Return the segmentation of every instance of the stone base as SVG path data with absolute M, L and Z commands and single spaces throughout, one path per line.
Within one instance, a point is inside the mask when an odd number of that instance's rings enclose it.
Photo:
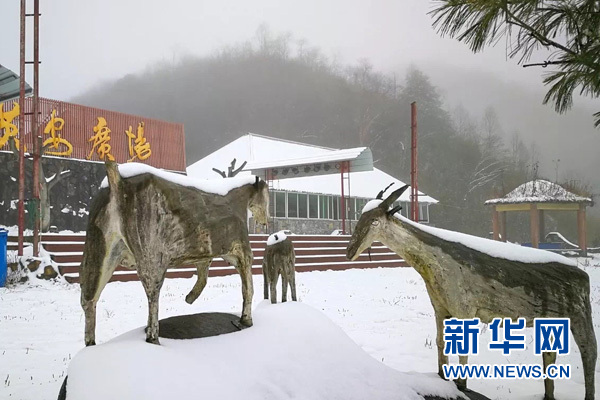
M 247 327 L 239 323 L 240 317 L 232 314 L 215 312 L 213 313 L 202 313 L 171 317 L 159 321 L 159 337 L 171 339 L 194 339 L 215 336 L 230 333 L 237 332 Z

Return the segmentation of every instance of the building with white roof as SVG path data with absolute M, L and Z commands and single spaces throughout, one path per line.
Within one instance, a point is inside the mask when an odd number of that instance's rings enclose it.
M 271 187 L 271 214 L 274 226 L 270 230 L 288 229 L 295 233 L 325 234 L 341 228 L 342 215 L 340 209 L 342 190 L 342 176 L 339 170 L 345 160 L 353 160 L 347 164 L 350 173 L 343 183 L 346 209 L 346 220 L 356 222 L 366 201 L 374 198 L 378 192 L 393 183 L 386 194 L 406 184 L 373 166 L 370 149 L 366 148 L 347 149 L 341 150 L 306 144 L 254 134 L 246 134 L 193 164 L 187 167 L 187 175 L 195 178 L 212 179 L 219 178 L 213 168 L 226 171 L 232 160 L 236 158 L 238 167 L 247 162 L 241 174 L 253 173 L 269 179 Z M 437 203 L 436 199 L 419 192 L 419 214 L 422 222 L 429 223 L 429 205 Z M 408 215 L 410 204 L 410 190 L 406 190 L 398 201 L 403 206 L 402 215 Z M 351 231 L 354 223 L 349 223 L 347 231 Z M 309 172 L 310 176 L 302 176 Z

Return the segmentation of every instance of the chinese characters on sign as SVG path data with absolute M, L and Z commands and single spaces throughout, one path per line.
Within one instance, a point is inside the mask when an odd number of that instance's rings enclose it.
M 20 143 L 17 137 L 19 130 L 13 121 L 20 113 L 20 109 L 19 104 L 15 102 L 13 105 L 13 109 L 9 111 L 4 111 L 4 107 L 0 105 L 0 148 L 6 144 L 10 138 L 14 138 L 15 144 L 17 149 L 19 149 Z
M 479 329 L 478 325 L 480 321 L 478 318 L 461 320 L 454 318 L 444 321 L 444 339 L 445 343 L 444 352 L 445 355 L 474 355 L 478 354 L 478 341 Z
M 499 334 L 501 329 L 500 324 L 503 320 L 496 317 L 490 325 L 490 328 L 492 332 L 492 338 L 491 342 L 488 346 L 490 350 L 502 350 L 503 355 L 510 355 L 511 349 L 522 350 L 526 348 L 524 335 L 517 335 L 512 332 L 525 329 L 525 318 L 519 318 L 517 323 L 512 323 L 511 318 L 504 318 L 502 327 L 504 331 L 503 333 L 504 339 L 503 341 L 499 340 Z
M 51 118 L 45 127 L 44 134 L 49 134 L 52 136 L 43 142 L 43 148 L 46 148 L 46 146 L 51 146 L 48 148 L 58 149 L 61 144 L 65 146 L 67 150 L 59 151 L 52 151 L 46 150 L 45 153 L 51 155 L 55 155 L 59 156 L 63 155 L 67 156 L 72 154 L 73 150 L 72 144 L 62 137 L 58 132 L 62 130 L 64 125 L 64 119 L 56 117 L 56 110 L 53 110 L 51 114 Z
M 110 154 L 111 148 L 110 144 L 108 143 L 111 139 L 110 135 L 111 131 L 108 127 L 105 118 L 101 117 L 98 117 L 98 124 L 92 130 L 96 133 L 87 141 L 92 142 L 93 140 L 93 145 L 87 159 L 90 160 L 95 150 L 102 161 L 103 161 L 107 156 L 108 160 L 115 161 L 114 157 Z
M 125 131 L 128 138 L 129 153 L 132 158 L 127 161 L 131 162 L 137 158 L 140 160 L 145 160 L 151 156 L 150 142 L 149 144 L 144 136 L 144 122 L 140 122 L 137 129 L 137 137 L 132 131 L 132 126 L 129 126 L 129 129 Z M 135 145 L 132 144 L 134 141 Z
M 556 364 L 552 362 L 543 365 L 539 364 L 510 363 L 506 364 L 466 364 L 461 357 L 460 364 L 452 364 L 447 362 L 442 365 L 444 377 L 448 379 L 557 379 L 571 379 L 571 366 L 567 364 Z M 459 319 L 453 318 L 444 321 L 444 355 L 451 355 L 466 356 L 478 354 L 479 319 Z M 534 323 L 534 354 L 539 355 L 545 352 L 559 354 L 569 354 L 569 318 L 535 318 Z M 509 318 L 495 318 L 489 325 L 491 333 L 491 339 L 488 345 L 489 350 L 500 350 L 504 356 L 510 355 L 511 350 L 526 350 L 526 341 L 524 331 L 526 324 L 525 318 L 519 318 L 515 323 Z
M 43 142 L 44 154 L 56 156 L 72 156 L 74 151 L 74 145 L 62 135 L 63 129 L 69 122 L 58 116 L 57 110 L 53 109 L 45 126 L 43 134 L 48 135 Z M 91 160 L 95 152 L 100 160 L 109 160 L 114 161 L 116 157 L 112 154 L 111 137 L 112 131 L 104 117 L 97 117 L 97 123 L 93 128 L 94 133 L 87 141 L 92 144 L 86 159 Z M 131 125 L 125 132 L 128 145 L 129 158 L 123 162 L 141 161 L 146 160 L 152 155 L 150 143 L 145 136 L 145 122 L 139 122 L 135 133 Z M 17 120 L 20 114 L 20 105 L 14 101 L 12 110 L 6 111 L 4 105 L 0 105 L 0 148 L 4 147 L 10 139 L 14 140 L 17 150 L 21 143 L 18 138 L 19 130 Z
M 453 318 L 444 321 L 444 340 L 445 344 L 444 355 L 478 355 L 479 318 L 469 319 L 459 319 Z M 570 322 L 569 318 L 535 318 L 534 323 L 534 346 L 536 356 L 544 352 L 555 352 L 559 354 L 569 354 L 569 348 L 568 335 Z M 509 355 L 512 350 L 526 350 L 525 335 L 522 334 L 526 326 L 526 318 L 519 318 L 515 323 L 509 318 L 495 318 L 489 326 L 491 333 L 491 340 L 487 347 L 491 350 L 501 350 L 503 355 Z
M 569 332 L 569 319 L 559 318 L 554 319 L 548 318 L 539 318 L 535 320 L 534 325 L 535 337 L 541 339 L 535 341 L 535 354 L 538 355 L 544 352 L 558 352 L 558 354 L 569 354 L 569 342 L 568 338 Z

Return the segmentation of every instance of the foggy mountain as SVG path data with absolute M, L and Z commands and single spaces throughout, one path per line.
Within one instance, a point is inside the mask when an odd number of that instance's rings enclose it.
M 186 57 L 177 63 L 162 62 L 147 68 L 144 72 L 103 83 L 73 99 L 77 103 L 160 119 L 185 123 L 188 165 L 248 132 L 338 148 L 369 146 L 373 150 L 375 166 L 405 181 L 409 180 L 410 150 L 410 102 L 417 101 L 419 108 L 419 147 L 420 189 L 439 200 L 440 204 L 431 210 L 436 225 L 485 236 L 489 227 L 480 222 L 489 219 L 489 210 L 482 205 L 485 200 L 503 194 L 529 179 L 539 176 L 554 177 L 547 165 L 550 149 L 570 149 L 568 135 L 560 134 L 563 119 L 586 114 L 591 128 L 591 113 L 577 111 L 567 117 L 556 117 L 552 109 L 531 100 L 534 95 L 489 78 L 485 74 L 447 73 L 433 80 L 413 66 L 403 73 L 385 74 L 376 71 L 367 60 L 344 66 L 330 60 L 314 47 L 304 48 L 301 42 L 291 42 L 287 35 L 273 36 L 260 30 L 254 41 L 222 49 L 209 57 Z M 575 189 L 587 189 L 583 183 L 592 177 L 568 170 L 566 165 L 575 159 L 583 169 L 585 161 L 593 166 L 598 160 L 573 151 L 559 154 L 561 179 L 567 176 L 578 181 Z M 527 221 L 510 223 L 508 234 L 516 240 L 528 234 Z M 591 242 L 600 241 L 600 233 L 596 228 L 589 236 Z M 596 137 L 580 144 L 589 153 Z M 532 139 L 549 142 L 542 144 L 529 144 Z M 571 225 L 562 230 L 568 234 L 575 228 Z M 440 80 L 443 91 L 439 90 L 434 83 Z M 457 104 L 462 104 L 462 112 L 456 112 Z M 538 171 L 540 162 L 546 167 Z
M 498 75 L 482 70 L 459 68 L 450 65 L 438 66 L 427 65 L 424 70 L 439 88 L 449 110 L 461 105 L 475 115 L 481 115 L 487 107 L 493 107 L 503 128 L 503 135 L 507 141 L 516 129 L 527 145 L 534 144 L 539 154 L 540 170 L 543 175 L 555 180 L 558 172 L 558 181 L 566 181 L 576 179 L 587 181 L 594 187 L 594 193 L 600 193 L 600 130 L 594 128 L 592 114 L 600 109 L 600 102 L 576 97 L 574 107 L 565 114 L 557 114 L 552 105 L 542 105 L 546 88 L 539 81 L 539 88 L 534 90 L 514 81 L 502 80 Z M 540 75 L 545 71 L 539 67 Z

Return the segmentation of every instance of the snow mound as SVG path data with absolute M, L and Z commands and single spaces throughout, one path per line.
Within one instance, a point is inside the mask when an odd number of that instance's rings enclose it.
M 212 180 L 204 180 L 196 179 L 180 174 L 165 171 L 145 164 L 137 163 L 125 163 L 118 166 L 121 177 L 126 178 L 148 173 L 182 186 L 195 188 L 205 192 L 224 196 L 232 190 L 245 185 L 255 183 L 256 177 L 252 175 L 245 175 L 237 177 L 216 179 Z M 101 188 L 108 188 L 108 181 L 106 176 L 101 183 Z
M 391 399 L 422 399 L 424 394 L 450 398 L 464 398 L 452 382 L 444 381 L 435 375 L 399 372 L 379 362 L 367 354 L 321 312 L 301 303 L 293 302 L 273 305 L 264 300 L 253 314 L 254 326 L 239 332 L 200 339 L 181 340 L 161 339 L 161 346 L 146 344 L 143 327 L 132 331 L 101 345 L 85 348 L 74 357 L 68 370 L 67 400 L 142 399 L 146 400 L 183 399 L 243 399 L 248 400 L 283 399 L 338 400 Z
M 576 262 L 558 254 L 553 253 L 549 251 L 526 247 L 516 244 L 498 241 L 453 231 L 428 226 L 414 222 L 398 213 L 394 216 L 403 222 L 411 225 L 425 232 L 444 240 L 461 244 L 469 248 L 489 255 L 498 258 L 526 263 L 544 263 L 555 262 L 572 266 L 577 266 Z
M 287 238 L 287 236 L 283 230 L 278 232 L 277 232 L 270 235 L 267 240 L 267 246 L 271 246 L 277 243 L 284 242 Z

